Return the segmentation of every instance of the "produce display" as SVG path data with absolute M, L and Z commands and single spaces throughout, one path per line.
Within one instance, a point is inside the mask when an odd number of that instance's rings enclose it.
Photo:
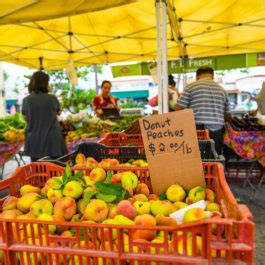
M 216 163 L 203 163 L 207 188 L 195 187 L 189 190 L 185 190 L 176 183 L 166 188 L 163 194 L 154 194 L 150 180 L 150 174 L 147 168 L 134 167 L 128 168 L 111 167 L 105 168 L 99 167 L 79 169 L 66 167 L 65 170 L 51 163 L 33 163 L 20 168 L 9 180 L 4 180 L 1 191 L 5 189 L 10 189 L 10 195 L 1 200 L 0 224 L 3 240 L 9 239 L 8 246 L 1 244 L 0 249 L 0 263 L 14 264 L 103 264 L 147 264 L 158 265 L 171 264 L 172 260 L 178 263 L 185 259 L 192 264 L 196 261 L 203 263 L 207 260 L 211 260 L 213 264 L 220 261 L 228 263 L 229 259 L 233 261 L 251 261 L 253 257 L 254 228 L 252 222 L 248 219 L 250 215 L 246 208 L 237 204 L 225 181 L 222 168 Z
M 92 157 L 87 157 L 83 154 L 82 153 L 78 153 L 75 159 L 75 163 L 74 167 L 82 168 L 85 167 L 148 167 L 148 162 L 142 159 L 136 159 L 138 160 L 131 159 L 125 163 L 120 163 L 117 159 L 107 158 L 103 159 L 99 162 L 97 161 Z
M 75 128 L 72 123 L 71 121 L 67 120 L 63 121 L 61 121 L 59 122 L 63 136 L 65 139 L 66 137 L 67 136 L 69 131 L 74 131 L 75 129 Z
M 233 130 L 238 131 L 263 131 L 265 130 L 265 126 L 258 124 L 257 119 L 256 117 L 245 115 L 247 116 L 241 117 L 243 118 L 233 117 L 229 122 Z
M 120 132 L 124 130 L 134 122 L 140 116 L 124 116 L 118 121 L 103 120 L 96 117 L 90 117 L 86 114 L 82 113 L 77 115 L 69 115 L 67 124 L 71 123 L 75 130 L 71 130 L 66 133 L 64 130 L 64 134 L 66 135 L 66 142 L 73 142 L 82 139 L 86 139 L 92 137 L 97 137 L 109 132 Z
M 5 118 L 0 118 L 0 142 L 5 142 L 9 143 L 18 142 L 22 142 L 24 141 L 25 133 L 25 128 L 26 124 L 22 117 L 22 115 L 18 113 L 16 113 L 16 114 L 4 117 Z
M 116 174 L 107 173 L 105 169 L 98 167 L 91 170 L 89 175 L 84 175 L 82 171 L 78 171 L 73 174 L 68 166 L 63 175 L 48 179 L 43 188 L 40 188 L 29 184 L 23 185 L 20 189 L 20 197 L 10 196 L 6 198 L 2 205 L 2 212 L 0 218 L 7 219 L 30 220 L 74 222 L 99 223 L 117 225 L 134 225 L 146 227 L 159 226 L 176 226 L 180 223 L 187 223 L 202 219 L 211 218 L 221 218 L 222 216 L 220 205 L 216 202 L 215 193 L 211 189 L 199 187 L 195 187 L 189 191 L 185 191 L 180 185 L 176 184 L 172 185 L 162 195 L 151 194 L 148 186 L 144 183 L 139 183 L 138 178 L 133 172 L 129 171 L 120 172 Z M 150 241 L 154 242 L 159 241 L 159 234 L 154 230 L 136 230 L 133 234 L 133 240 L 139 240 Z M 49 225 L 49 233 L 64 236 L 72 236 L 74 231 L 63 229 L 59 226 L 53 225 Z M 205 201 L 205 207 L 191 208 L 188 206 L 200 201 Z M 177 220 L 169 216 L 173 213 L 175 214 L 182 211 L 181 218 Z M 44 231 L 34 231 L 36 237 L 40 236 L 40 232 L 44 233 Z M 98 233 L 98 244 L 100 244 L 102 235 Z M 105 241 L 108 237 L 107 228 L 104 235 Z M 113 235 L 113 239 L 117 239 L 117 235 Z M 187 211 L 182 210 L 187 207 Z

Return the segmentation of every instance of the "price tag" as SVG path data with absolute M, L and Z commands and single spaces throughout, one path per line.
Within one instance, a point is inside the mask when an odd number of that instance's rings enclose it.
M 197 186 L 205 186 L 205 182 L 202 163 L 200 153 L 194 119 L 193 111 L 189 109 L 186 110 L 178 111 L 160 115 L 157 115 L 140 119 L 140 125 L 146 154 L 151 176 L 152 186 L 155 193 L 160 194 L 166 191 L 167 188 L 171 185 L 177 183 L 187 189 Z

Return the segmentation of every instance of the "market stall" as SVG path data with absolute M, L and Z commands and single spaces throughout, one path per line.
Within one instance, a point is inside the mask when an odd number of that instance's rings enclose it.
M 5 264 L 29 263 L 55 264 L 135 264 L 147 262 L 151 264 L 170 263 L 219 263 L 234 264 L 238 263 L 253 264 L 254 244 L 254 225 L 251 214 L 246 206 L 237 203 L 226 182 L 223 167 L 220 163 L 212 162 L 201 163 L 195 128 L 191 139 L 197 153 L 191 157 L 192 161 L 196 157 L 196 164 L 201 170 L 195 173 L 205 185 L 193 187 L 186 187 L 172 183 L 161 193 L 154 193 L 152 178 L 145 162 L 141 161 L 123 161 L 125 153 L 130 158 L 134 146 L 126 146 L 111 148 L 85 148 L 77 150 L 64 158 L 75 161 L 76 168 L 62 168 L 50 163 L 33 163 L 18 169 L 11 178 L 1 183 L 0 190 L 9 190 L 9 196 L 5 200 L 1 200 L 2 208 L 0 227 L 1 248 Z M 11 12 L 12 21 L 20 22 L 12 26 L 6 25 L 1 26 L 2 33 L 0 38 L 9 42 L 1 45 L 2 57 L 6 60 L 35 68 L 56 69 L 68 66 L 70 60 L 75 66 L 122 61 L 151 60 L 157 57 L 154 1 L 149 1 L 135 1 L 127 6 L 91 13 L 81 14 L 89 9 L 77 10 L 80 15 L 72 16 L 73 12 L 67 12 L 45 17 L 50 20 L 36 22 L 37 16 L 29 19 L 25 15 L 15 19 L 16 9 Z M 174 7 L 174 1 L 168 1 L 169 24 L 165 20 L 165 8 L 164 13 L 163 50 L 168 50 L 169 57 L 182 59 L 191 56 L 211 55 L 244 52 L 250 49 L 262 50 L 259 17 L 263 18 L 264 14 L 261 2 L 251 3 L 251 13 L 248 4 L 247 17 L 244 5 L 238 5 L 229 1 L 205 1 L 198 3 L 191 1 L 178 1 L 178 5 Z M 193 168 L 192 164 L 186 168 L 178 162 L 178 166 L 168 161 L 159 168 L 187 171 Z M 85 140 L 91 138 L 90 131 L 81 131 L 68 136 L 74 142 L 79 136 Z M 46 196 L 44 206 L 39 199 L 39 194 Z M 162 185 L 167 175 L 161 170 Z M 24 216 L 17 219 L 18 212 L 13 210 L 20 210 Z M 231 20 L 227 22 L 228 12 L 232 12 Z M 190 154 L 192 149 L 186 145 L 185 150 Z M 67 14 L 69 17 L 50 19 Z M 115 149 L 122 150 L 120 158 Z M 125 121 L 124 129 L 130 125 Z M 4 17 L 10 15 L 8 9 Z M 238 34 L 234 34 L 235 29 L 239 29 Z M 66 7 L 73 4 L 65 2 Z M 178 218 L 170 214 L 176 213 Z M 180 125 L 175 121 L 174 126 Z M 49 3 L 52 10 L 53 3 Z M 87 124 L 86 129 L 92 125 Z
M 224 136 L 224 144 L 230 149 L 225 149 L 226 161 L 227 167 L 226 169 L 227 173 L 227 177 L 234 179 L 240 180 L 240 173 L 244 181 L 244 186 L 249 185 L 256 192 L 249 198 L 252 200 L 254 199 L 264 180 L 265 174 L 265 126 L 259 125 L 256 118 L 247 116 L 246 117 L 240 118 L 234 117 L 230 122 L 226 124 L 226 128 Z M 235 153 L 237 156 L 235 157 L 229 150 Z M 258 184 L 255 186 L 254 184 Z
M 0 118 L 0 179 L 2 179 L 4 170 L 5 163 L 14 157 L 19 152 L 22 147 L 24 143 L 24 133 L 25 123 L 22 119 L 21 115 L 20 114 L 17 114 L 13 115 L 7 116 L 3 118 Z

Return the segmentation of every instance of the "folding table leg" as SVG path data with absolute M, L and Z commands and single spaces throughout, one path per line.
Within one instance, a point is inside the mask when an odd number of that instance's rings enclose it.
M 263 183 L 265 180 L 265 169 L 263 169 L 263 174 L 257 186 L 254 191 L 253 195 L 251 196 L 250 201 L 253 201 L 255 198 L 257 193 L 261 187 Z
M 3 178 L 4 170 L 5 164 L 1 165 L 0 166 L 0 180 L 4 179 Z
M 243 184 L 244 189 L 248 183 L 250 187 L 254 190 L 255 190 L 255 186 L 251 183 L 251 179 L 250 181 L 252 171 L 256 163 L 256 161 L 253 161 L 250 166 L 249 170 L 248 170 L 246 179 Z

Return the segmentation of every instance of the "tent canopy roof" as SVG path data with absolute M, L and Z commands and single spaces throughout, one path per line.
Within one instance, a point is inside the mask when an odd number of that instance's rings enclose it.
M 3 21 L 0 23 L 21 22 L 16 24 L 0 25 L 0 60 L 35 68 L 39 68 L 39 58 L 43 58 L 43 67 L 47 69 L 60 69 L 66 66 L 69 58 L 73 59 L 75 66 L 128 61 L 146 61 L 156 59 L 156 31 L 155 8 L 153 0 L 124 1 L 99 1 L 63 0 L 53 1 L 49 0 L 43 1 L 31 1 L 21 0 L 12 5 L 11 1 L 5 0 L 0 9 Z M 189 0 L 168 0 L 168 57 L 171 61 L 181 56 L 198 57 L 265 51 L 265 0 L 203 0 L 199 1 Z M 33 2 L 37 2 L 23 9 L 20 5 Z M 84 13 L 78 15 L 72 16 L 73 13 Z M 8 13 L 12 9 L 18 11 Z M 61 18 L 49 19 L 56 16 Z M 130 4 L 121 5 L 125 2 Z M 25 15 L 25 11 L 29 16 Z
M 119 6 L 133 2 L 137 0 L 102 0 L 98 1 L 92 0 L 18 0 L 14 1 L 6 0 L 1 0 L 0 13 L 0 24 L 10 24 L 44 20 L 67 16 L 71 16 L 84 13 L 97 11 Z

